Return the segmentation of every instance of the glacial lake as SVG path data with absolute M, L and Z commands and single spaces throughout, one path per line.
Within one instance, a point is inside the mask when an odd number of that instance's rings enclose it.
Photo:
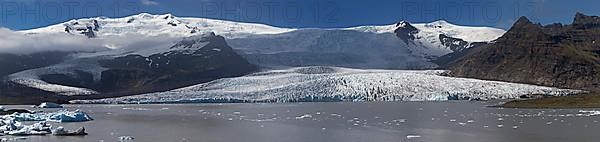
M 63 109 L 74 110 L 79 109 L 91 115 L 95 120 L 81 123 L 51 123 L 55 127 L 60 125 L 73 130 L 84 125 L 89 135 L 85 136 L 61 137 L 49 135 L 45 136 L 30 136 L 24 137 L 0 136 L 0 139 L 11 139 L 15 141 L 50 142 L 115 142 L 121 136 L 132 136 L 136 142 L 283 142 L 446 142 L 597 142 L 600 138 L 600 116 L 587 113 L 581 110 L 591 111 L 595 109 L 560 109 L 556 110 L 540 109 L 507 109 L 485 107 L 493 104 L 486 102 L 452 101 L 450 102 L 370 102 L 348 103 L 294 103 L 272 104 L 179 104 L 125 105 L 68 105 Z M 10 108 L 29 108 L 29 106 L 4 106 Z M 44 111 L 55 111 L 58 109 L 40 109 Z

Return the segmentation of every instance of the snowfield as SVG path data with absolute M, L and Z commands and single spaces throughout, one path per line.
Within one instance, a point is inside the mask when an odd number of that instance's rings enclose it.
M 169 14 L 156 15 L 147 13 L 140 13 L 140 14 L 117 18 L 100 17 L 81 19 L 75 19 L 63 23 L 41 28 L 22 31 L 20 32 L 28 34 L 53 33 L 63 33 L 68 29 L 72 33 L 76 33 L 76 31 L 85 31 L 88 27 L 95 28 L 96 26 L 100 29 L 93 33 L 98 37 L 102 37 L 121 36 L 133 34 L 138 34 L 152 36 L 168 35 L 174 37 L 186 37 L 195 35 L 199 33 L 214 32 L 229 38 L 240 38 L 257 34 L 274 34 L 292 31 L 295 29 L 273 27 L 268 25 L 252 23 L 246 23 L 230 21 L 202 18 L 182 18 Z
M 39 36 L 56 34 L 74 38 L 91 37 L 83 42 L 102 47 L 108 51 L 82 55 L 80 57 L 85 57 L 105 55 L 110 56 L 123 56 L 133 54 L 146 56 L 166 50 L 172 43 L 184 38 L 201 34 L 214 33 L 225 37 L 230 45 L 252 63 L 265 67 L 274 68 L 281 68 L 315 66 L 331 66 L 370 69 L 431 69 L 438 66 L 430 61 L 438 57 L 454 52 L 440 39 L 440 35 L 462 39 L 468 42 L 491 42 L 505 33 L 502 29 L 487 27 L 472 27 L 455 25 L 445 21 L 437 21 L 430 23 L 411 24 L 419 30 L 414 41 L 405 41 L 396 36 L 395 30 L 404 25 L 395 23 L 381 26 L 363 26 L 347 28 L 307 28 L 301 29 L 277 27 L 261 24 L 188 17 L 177 17 L 170 14 L 155 15 L 144 13 L 135 15 L 118 18 L 98 17 L 72 20 L 59 24 L 41 28 L 22 31 L 18 32 L 30 36 Z M 401 21 L 406 25 L 410 22 Z
M 439 35 L 445 35 L 449 37 L 458 38 L 470 43 L 477 42 L 490 42 L 502 36 L 506 31 L 502 29 L 487 27 L 476 27 L 456 25 L 443 20 L 440 20 L 429 23 L 418 23 L 412 24 L 406 21 L 402 21 L 397 24 L 380 26 L 364 26 L 348 28 L 346 30 L 351 30 L 381 34 L 392 33 L 399 27 L 403 27 L 409 24 L 419 30 L 413 43 L 405 43 L 408 48 L 416 55 L 429 56 L 442 56 L 453 52 L 450 48 L 444 45 L 440 40 Z
M 576 94 L 582 91 L 512 83 L 461 78 L 457 78 L 442 76 L 445 71 L 437 70 L 414 71 L 398 70 L 366 70 L 326 67 L 304 67 L 282 70 L 268 71 L 235 78 L 228 78 L 188 87 L 165 92 L 124 97 L 95 100 L 76 100 L 71 103 L 196 103 L 219 102 L 287 102 L 310 101 L 435 101 L 458 100 L 478 100 L 509 99 L 518 98 L 523 95 L 551 95 L 556 96 Z

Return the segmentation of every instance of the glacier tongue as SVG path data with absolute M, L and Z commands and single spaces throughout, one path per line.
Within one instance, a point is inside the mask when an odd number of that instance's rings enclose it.
M 71 101 L 75 103 L 192 103 L 227 102 L 288 102 L 311 101 L 440 101 L 464 99 L 471 100 L 510 99 L 526 95 L 538 94 L 543 95 L 567 95 L 580 93 L 580 91 L 530 85 L 472 79 L 447 77 L 441 75 L 446 71 L 436 70 L 415 71 L 397 70 L 366 70 L 326 67 L 305 67 L 282 70 L 275 70 L 257 73 L 241 77 L 222 79 L 198 85 L 165 92 L 125 97 L 96 100 L 83 100 Z

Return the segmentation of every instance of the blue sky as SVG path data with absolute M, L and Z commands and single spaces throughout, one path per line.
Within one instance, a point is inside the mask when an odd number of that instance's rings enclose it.
M 362 25 L 380 25 L 391 24 L 400 20 L 406 20 L 414 23 L 427 22 L 443 19 L 459 25 L 488 26 L 508 29 L 519 16 L 527 16 L 534 21 L 546 24 L 557 22 L 570 23 L 576 12 L 583 12 L 589 15 L 600 15 L 599 1 L 571 0 L 466 0 L 99 0 L 95 1 L 91 0 L 0 0 L 0 26 L 16 30 L 28 29 L 50 25 L 76 18 L 101 16 L 114 17 L 120 17 L 143 12 L 156 14 L 171 13 L 180 17 L 202 17 L 237 21 L 261 23 L 282 27 L 306 28 L 347 27 Z

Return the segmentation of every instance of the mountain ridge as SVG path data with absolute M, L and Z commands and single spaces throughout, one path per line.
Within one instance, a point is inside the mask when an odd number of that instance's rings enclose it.
M 577 12 L 572 25 L 553 24 L 544 26 L 540 24 L 535 24 L 524 17 L 519 18 L 508 32 L 494 42 L 468 54 L 457 61 L 449 67 L 453 75 L 460 77 L 464 77 L 504 81 L 524 83 L 564 88 L 594 90 L 598 90 L 597 86 L 600 81 L 598 78 L 600 77 L 600 46 L 596 41 L 600 40 L 600 28 L 598 28 L 600 23 L 597 16 L 588 16 Z
M 243 76 L 264 69 L 315 66 L 331 66 L 370 69 L 430 69 L 438 67 L 432 60 L 449 53 L 462 51 L 471 48 L 476 41 L 488 42 L 505 32 L 501 29 L 462 26 L 454 25 L 445 21 L 439 21 L 423 24 L 412 24 L 406 21 L 394 25 L 327 29 L 297 29 L 279 28 L 261 24 L 236 22 L 199 18 L 179 18 L 170 14 L 156 15 L 144 13 L 127 17 L 113 18 L 101 17 L 71 20 L 64 23 L 36 29 L 14 32 L 25 37 L 37 37 L 32 40 L 43 44 L 44 37 L 59 37 L 68 44 L 87 46 L 91 45 L 101 47 L 103 50 L 78 51 L 68 52 L 67 59 L 38 66 L 12 71 L 5 76 L 2 84 L 8 86 L 6 94 L 17 96 L 19 88 L 40 94 L 54 94 L 36 99 L 63 100 L 115 97 L 166 91 L 223 78 Z M 416 30 L 411 33 L 414 38 L 406 38 L 399 36 L 398 29 L 405 26 L 414 26 Z M 18 97 L 9 100 L 25 101 Z M 27 103 L 42 100 L 32 100 Z

